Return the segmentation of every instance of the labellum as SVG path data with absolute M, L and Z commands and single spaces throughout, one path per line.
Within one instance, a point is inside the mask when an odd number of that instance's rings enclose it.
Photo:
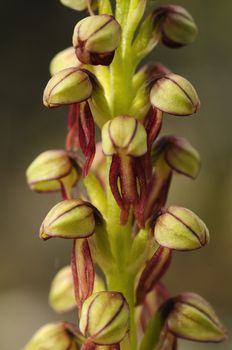
M 94 286 L 94 280 L 95 274 L 94 267 L 87 239 L 83 239 L 81 240 L 75 240 L 74 242 L 71 263 L 75 294 L 76 302 L 79 308 L 81 309 L 83 302 L 92 294 Z
M 146 191 L 146 179 L 145 170 L 143 164 L 143 156 L 147 151 L 147 136 L 146 131 L 142 124 L 135 119 L 128 116 L 119 116 L 104 125 L 102 132 L 103 144 L 102 142 L 103 152 L 108 156 L 112 156 L 112 160 L 109 175 L 109 181 L 112 192 L 116 201 L 121 209 L 121 223 L 125 225 L 128 219 L 130 206 L 132 205 L 135 217 L 139 226 L 143 228 L 144 224 L 143 210 L 145 205 Z
M 172 251 L 169 249 L 163 247 L 159 247 L 156 252 L 150 260 L 146 265 L 143 271 L 139 281 L 136 294 L 137 296 L 137 304 L 142 304 L 147 294 L 148 293 L 152 290 L 158 281 L 160 280 L 167 270 L 169 266 L 171 261 Z
M 85 156 L 85 160 L 82 173 L 84 177 L 87 175 L 91 166 L 93 159 L 95 155 L 96 148 L 95 143 L 95 126 L 94 121 L 88 102 L 84 102 L 80 104 L 73 104 L 69 106 L 68 123 L 68 134 L 66 140 L 66 147 L 68 151 L 77 151 L 79 146 Z

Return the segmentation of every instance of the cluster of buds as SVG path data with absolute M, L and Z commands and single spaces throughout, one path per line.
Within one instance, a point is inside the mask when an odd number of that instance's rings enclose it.
M 50 66 L 51 77 L 45 88 L 43 98 L 44 105 L 49 108 L 68 106 L 67 136 L 64 150 L 52 150 L 41 153 L 29 166 L 26 174 L 29 187 L 34 191 L 42 193 L 61 192 L 61 201 L 53 206 L 42 222 L 39 237 L 45 241 L 52 238 L 69 239 L 73 244 L 70 264 L 58 271 L 53 280 L 49 294 L 49 304 L 55 312 L 60 313 L 77 309 L 79 324 L 72 324 L 64 321 L 48 324 L 39 329 L 24 350 L 176 350 L 179 338 L 203 342 L 220 342 L 226 338 L 225 330 L 212 308 L 201 296 L 191 293 L 184 293 L 172 298 L 161 280 L 170 266 L 174 251 L 193 251 L 209 244 L 209 232 L 204 222 L 191 210 L 178 206 L 166 206 L 171 180 L 175 173 L 195 179 L 200 171 L 200 155 L 186 139 L 169 135 L 157 139 L 166 114 L 183 117 L 195 114 L 201 105 L 194 86 L 186 79 L 172 72 L 160 63 L 151 63 L 138 70 L 138 64 L 157 44 L 162 43 L 171 48 L 177 48 L 193 42 L 197 33 L 196 25 L 190 14 L 180 6 L 161 6 L 146 16 L 147 0 L 116 1 L 115 14 L 110 0 L 60 0 L 62 4 L 76 11 L 87 10 L 90 15 L 76 23 L 73 34 L 73 46 L 63 50 L 52 59 Z M 96 139 L 100 134 L 102 139 L 95 145 Z M 94 132 L 97 126 L 100 132 Z

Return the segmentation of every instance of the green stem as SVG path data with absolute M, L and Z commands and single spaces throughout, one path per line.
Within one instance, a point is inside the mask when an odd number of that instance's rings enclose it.
M 98 3 L 99 10 L 99 14 L 107 14 L 112 15 L 112 9 L 111 5 L 110 0 L 99 0 L 99 5 Z
M 118 271 L 117 267 L 111 271 L 107 277 L 107 282 L 109 289 L 114 291 L 115 290 L 117 291 L 122 292 L 128 303 L 130 312 L 130 350 L 136 350 L 137 348 L 137 333 L 135 317 L 135 306 L 134 287 L 135 283 L 134 278 L 129 275 L 126 271 L 126 266 L 124 266 L 124 271 Z M 125 350 L 129 350 L 128 348 Z
M 104 218 L 106 216 L 107 212 L 107 205 L 106 196 L 104 191 L 99 181 L 92 171 L 90 172 L 87 177 L 84 178 L 83 181 L 85 187 L 92 204 L 100 211 Z
M 129 305 L 130 311 L 130 332 L 131 350 L 136 350 L 137 348 L 135 313 L 134 307 L 135 303 L 134 296 L 134 290 L 135 282 L 134 278 L 128 273 L 127 264 L 132 242 L 132 235 L 131 237 L 132 228 L 131 219 L 129 218 L 127 225 L 121 225 L 120 220 L 120 210 L 112 194 L 109 183 L 109 171 L 112 159 L 111 157 L 107 157 L 107 170 L 106 174 L 107 188 L 107 202 L 108 206 L 107 223 L 107 231 L 112 253 L 116 264 L 112 264 L 111 269 L 105 273 L 109 290 L 115 290 L 123 293 Z
M 130 3 L 130 0 L 116 0 L 116 18 L 120 24 L 123 29 L 126 20 L 128 16 L 129 7 Z
M 159 310 L 155 315 L 149 322 L 140 346 L 139 350 L 148 350 L 155 349 L 158 344 L 160 338 L 160 334 L 164 325 L 165 319 L 163 316 L 161 311 Z
M 121 350 L 137 350 L 137 332 L 135 314 L 135 274 L 129 272 L 128 263 L 131 252 L 132 240 L 132 221 L 130 216 L 127 225 L 120 224 L 120 210 L 112 194 L 109 183 L 109 171 L 112 159 L 111 157 L 107 157 L 106 171 L 107 201 L 107 231 L 112 253 L 114 258 L 114 262 L 106 273 L 106 277 L 109 290 L 115 290 L 123 293 L 128 303 L 130 311 L 130 345 L 126 341 L 121 344 Z M 144 7 L 139 8 L 142 3 L 140 0 L 116 0 L 116 17 L 122 28 L 122 37 L 121 44 L 115 53 L 114 59 L 110 67 L 110 108 L 112 117 L 129 114 L 134 96 L 133 81 L 133 77 L 135 70 L 135 66 L 133 62 L 132 51 L 132 43 L 134 34 L 137 26 L 142 16 L 146 1 L 143 2 Z

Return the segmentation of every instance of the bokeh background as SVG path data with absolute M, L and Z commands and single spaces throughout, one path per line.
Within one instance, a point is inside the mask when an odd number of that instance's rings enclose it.
M 63 147 L 65 134 L 65 110 L 48 111 L 42 105 L 41 98 L 43 89 L 49 77 L 48 64 L 54 54 L 71 44 L 71 37 L 73 28 L 78 19 L 79 14 L 61 6 L 58 0 L 40 1 L 11 1 L 0 3 L 2 31 L 1 48 L 1 135 L 0 139 L 1 159 L 1 205 L 0 262 L 0 350 L 21 349 L 36 329 L 44 323 L 59 318 L 48 308 L 47 295 L 51 279 L 57 270 L 69 262 L 70 254 L 70 243 L 62 240 L 53 240 L 45 243 L 39 240 L 38 231 L 41 221 L 51 206 L 58 201 L 59 197 L 55 195 L 40 195 L 30 192 L 26 185 L 24 173 L 26 168 L 36 155 L 44 150 Z M 160 47 L 148 59 L 162 61 L 174 71 L 186 77 L 196 86 L 202 101 L 202 108 L 197 116 L 182 118 L 166 116 L 163 134 L 174 134 L 187 137 L 198 149 L 202 157 L 202 170 L 198 179 L 193 182 L 180 176 L 175 177 L 168 203 L 186 206 L 200 215 L 208 224 L 211 234 L 211 243 L 207 248 L 191 253 L 176 253 L 171 267 L 165 281 L 173 294 L 185 291 L 198 292 L 212 303 L 226 326 L 229 334 L 232 327 L 232 282 L 231 278 L 232 266 L 232 191 L 231 80 L 232 42 L 231 38 L 232 0 L 176 0 L 175 3 L 185 6 L 193 15 L 199 27 L 199 37 L 195 44 L 180 50 L 173 50 Z M 232 349 L 232 341 L 229 340 L 219 345 L 180 342 L 182 350 Z M 73 319 L 73 315 L 64 315 L 65 319 Z M 162 5 L 168 1 L 158 1 Z

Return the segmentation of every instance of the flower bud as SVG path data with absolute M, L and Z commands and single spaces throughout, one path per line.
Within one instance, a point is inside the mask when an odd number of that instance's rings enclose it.
M 58 72 L 50 79 L 44 91 L 43 100 L 44 105 L 49 108 L 62 106 L 63 105 L 69 105 L 74 103 L 78 103 L 82 102 L 86 100 L 91 96 L 93 87 L 88 74 L 84 71 L 75 67 L 71 67 Z
M 49 303 L 53 310 L 57 312 L 57 313 L 61 313 L 66 312 L 73 309 L 77 307 L 75 298 L 74 289 L 73 276 L 71 266 L 64 266 L 61 270 L 57 272 L 52 282 L 49 294 Z M 94 292 L 97 292 L 105 290 L 104 282 L 101 277 L 95 274 L 94 285 Z
M 180 6 L 172 5 L 163 6 L 154 11 L 153 15 L 154 21 L 154 25 L 158 24 L 163 44 L 171 48 L 178 48 L 192 43 L 195 39 L 198 31 L 194 20 L 187 10 Z
M 73 278 L 71 268 L 70 266 L 65 266 L 67 267 L 62 268 L 55 276 L 52 282 L 51 287 L 49 294 L 49 303 L 53 310 L 59 313 L 65 312 L 70 310 L 74 308 L 76 305 L 73 284 Z
M 165 154 L 164 155 L 165 160 L 172 170 L 192 178 L 196 178 L 199 172 L 200 168 L 200 158 L 199 154 L 186 139 L 178 137 L 172 136 L 165 136 L 159 140 L 153 150 L 153 160 L 156 160 L 161 154 Z
M 118 343 L 123 339 L 126 334 L 128 330 L 129 314 L 129 310 L 128 305 L 125 299 L 121 293 L 115 292 L 108 292 L 103 291 L 92 295 L 84 302 L 81 312 L 80 318 L 80 322 L 79 326 L 81 331 L 85 337 L 89 338 L 95 343 L 101 345 L 108 345 Z
M 68 331 L 64 322 L 59 322 L 55 323 L 50 323 L 43 326 L 37 331 L 29 342 L 24 348 L 24 350 L 40 350 L 44 349 L 49 350 L 77 350 L 79 348 L 74 340 L 72 335 Z
M 171 73 L 157 78 L 151 90 L 150 97 L 152 105 L 163 112 L 173 115 L 184 116 L 190 115 L 197 112 L 198 108 L 199 110 L 200 102 L 198 96 L 194 88 L 189 81 L 182 77 L 175 74 Z
M 74 29 L 73 40 L 73 45 L 75 48 L 78 59 L 82 62 L 87 64 L 96 65 L 108 65 L 113 61 L 114 53 L 118 46 L 121 38 L 121 28 L 118 22 L 113 17 L 106 14 L 101 15 L 89 16 L 78 22 Z
M 145 83 L 146 86 L 152 86 L 153 82 L 157 80 L 157 78 L 161 76 L 159 75 L 163 75 L 171 73 L 171 71 L 165 66 L 159 62 L 155 62 L 153 63 L 149 63 L 143 66 L 135 75 L 133 79 L 133 83 L 135 90 L 137 90 L 142 87 Z
M 223 341 L 226 337 L 225 330 L 218 318 L 213 309 L 203 298 L 196 294 L 192 293 L 184 293 L 174 299 L 174 306 L 171 312 L 168 317 L 167 321 L 167 325 L 169 329 L 172 333 L 178 337 L 185 339 L 202 342 L 218 342 Z
M 171 206 L 161 215 L 157 219 L 154 230 L 155 239 L 160 245 L 171 249 L 178 250 L 194 250 L 202 247 L 208 244 L 209 240 L 209 233 L 207 228 L 203 221 L 199 218 L 196 214 L 189 210 L 184 208 L 175 206 Z
M 88 7 L 88 1 L 90 2 L 91 7 L 96 8 L 97 1 L 95 0 L 66 0 L 60 0 L 62 4 L 74 10 L 81 11 L 86 10 Z
M 63 185 L 71 188 L 76 183 L 78 179 L 78 175 L 76 167 L 74 162 L 68 155 L 66 151 L 60 150 L 50 150 L 40 154 L 31 164 L 28 168 L 26 172 L 27 181 L 30 187 L 33 191 L 42 192 L 48 192 L 59 191 Z
M 95 219 L 94 215 L 93 208 L 89 203 L 79 200 L 64 200 L 53 207 L 49 212 L 45 218 L 41 226 L 40 231 L 40 238 L 45 240 L 54 237 L 75 239 L 88 237 L 94 233 L 95 227 Z
M 117 153 L 121 151 L 128 155 L 132 156 L 137 157 L 144 155 L 147 151 L 147 137 L 145 129 L 143 125 L 134 118 L 127 116 L 119 116 L 108 122 L 103 126 L 102 133 L 102 144 L 103 152 L 107 155 L 112 155 Z
M 64 69 L 66 69 L 72 67 L 77 67 L 79 68 L 82 64 L 77 58 L 75 53 L 75 49 L 72 47 L 68 47 L 55 55 L 51 61 L 50 64 L 50 73 L 52 76 Z

